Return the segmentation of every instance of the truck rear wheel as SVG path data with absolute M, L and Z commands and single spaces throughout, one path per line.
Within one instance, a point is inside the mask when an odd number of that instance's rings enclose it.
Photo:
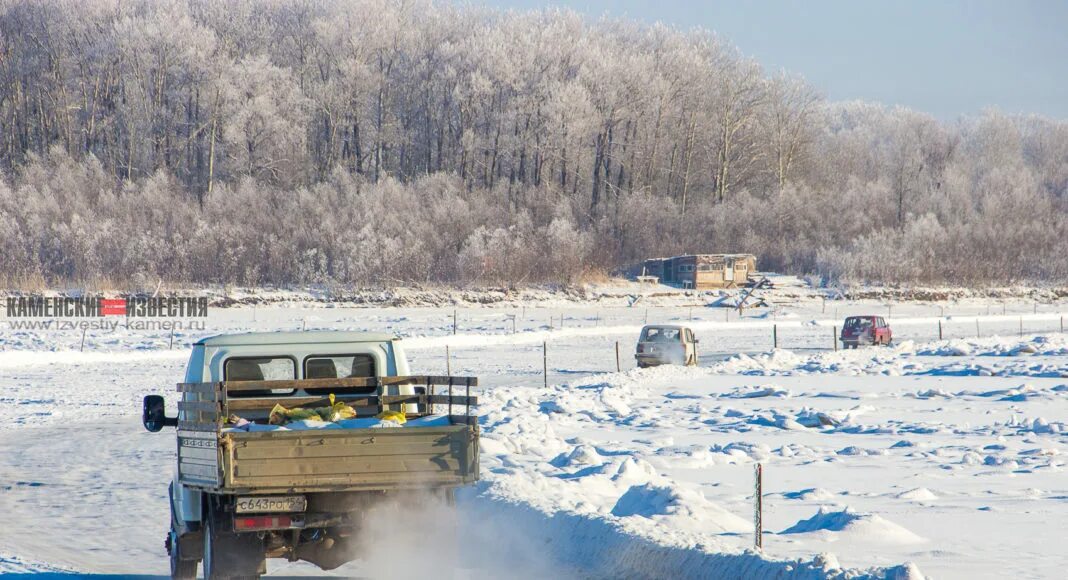
M 180 542 L 177 541 L 177 534 L 172 530 L 171 535 L 168 539 L 168 545 L 170 560 L 170 568 L 172 580 L 195 580 L 199 561 L 193 560 L 182 559 L 183 556 L 180 549 Z
M 221 510 L 214 499 L 209 499 L 203 534 L 204 539 L 203 570 L 205 580 L 259 578 L 265 571 L 265 556 L 263 542 L 256 533 L 234 533 L 224 522 L 227 514 Z

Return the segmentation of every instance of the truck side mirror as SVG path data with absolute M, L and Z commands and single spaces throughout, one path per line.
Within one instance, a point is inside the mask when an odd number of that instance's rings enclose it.
M 158 395 L 146 395 L 143 400 L 143 408 L 142 421 L 145 428 L 150 432 L 160 432 L 164 426 L 177 426 L 178 421 L 176 416 L 170 418 L 165 416 L 165 402 L 163 397 Z

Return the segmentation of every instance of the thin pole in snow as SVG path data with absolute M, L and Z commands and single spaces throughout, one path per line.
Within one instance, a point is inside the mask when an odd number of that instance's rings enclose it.
M 838 336 L 837 327 L 835 324 L 832 328 L 832 346 L 834 351 L 837 352 L 838 348 Z
M 644 323 L 647 324 L 648 324 L 648 310 L 646 307 L 645 312 L 645 319 Z
M 169 349 L 173 349 L 174 335 L 174 329 L 172 326 L 170 333 L 170 340 Z
M 778 340 L 777 325 L 773 325 L 773 346 L 776 350 L 778 347 Z
M 755 501 L 754 522 L 754 545 L 757 550 L 762 550 L 762 463 L 757 463 L 755 467 L 755 484 L 754 497 Z
M 306 331 L 306 318 L 304 319 L 302 319 L 302 331 Z
M 84 346 L 86 334 L 86 328 L 83 328 L 83 331 L 81 339 L 80 351 L 84 351 Z
M 980 338 L 981 336 L 979 326 L 979 321 L 977 316 L 975 323 L 976 323 L 976 330 L 977 338 Z
M 450 376 L 452 375 L 451 370 L 451 357 L 450 348 L 447 344 L 445 347 L 446 355 L 447 375 Z
M 1022 315 L 1019 319 L 1019 335 L 1022 337 L 1024 333 L 1023 330 L 1023 322 Z
M 547 369 L 547 342 L 543 341 L 543 383 L 546 388 L 548 384 Z
M 457 334 L 457 310 L 455 309 L 454 308 L 453 317 L 452 334 L 455 335 Z
M 616 360 L 617 372 L 621 372 L 620 349 L 620 344 L 617 340 L 615 343 L 615 354 Z
M 943 340 L 943 329 L 942 322 L 940 319 L 938 322 L 938 332 L 939 340 Z

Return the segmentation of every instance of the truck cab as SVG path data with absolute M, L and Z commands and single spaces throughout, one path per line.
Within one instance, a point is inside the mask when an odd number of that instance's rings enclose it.
M 474 377 L 412 377 L 399 339 L 386 333 L 330 332 L 249 333 L 213 336 L 196 342 L 189 358 L 176 418 L 165 417 L 163 398 L 152 395 L 145 398 L 144 421 L 148 431 L 177 426 L 177 474 L 170 484 L 171 528 L 165 543 L 171 559 L 172 578 L 193 578 L 202 561 L 206 578 L 253 577 L 265 573 L 267 557 L 309 561 L 329 570 L 351 559 L 361 511 L 384 498 L 431 495 L 450 502 L 454 488 L 477 480 L 477 423 L 468 413 L 476 398 L 469 396 Z M 307 431 L 273 425 L 276 407 L 312 409 L 344 404 L 356 417 Z M 374 423 L 389 411 L 404 427 L 385 429 Z M 435 395 L 435 386 L 448 384 L 448 395 Z M 462 385 L 467 395 L 453 397 L 453 389 Z M 454 405 L 466 413 L 453 415 Z M 448 415 L 436 414 L 447 405 Z

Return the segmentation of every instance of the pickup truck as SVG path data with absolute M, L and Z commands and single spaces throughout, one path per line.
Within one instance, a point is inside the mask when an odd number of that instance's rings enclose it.
M 478 384 L 474 377 L 411 376 L 399 338 L 386 334 L 343 332 L 273 332 L 220 335 L 194 343 L 183 383 L 178 384 L 178 416 L 166 417 L 164 397 L 150 394 L 143 399 L 144 428 L 155 433 L 170 425 L 177 428 L 177 472 L 169 487 L 171 525 L 165 541 L 173 578 L 194 578 L 202 561 L 204 578 L 249 578 L 266 573 L 266 559 L 304 560 L 329 570 L 352 559 L 360 544 L 361 516 L 383 499 L 416 505 L 430 498 L 452 505 L 454 488 L 475 482 L 479 478 L 477 417 L 470 412 L 477 402 L 470 389 Z M 270 424 L 277 409 L 329 408 L 333 404 L 344 404 L 351 418 L 315 429 L 300 429 Z

